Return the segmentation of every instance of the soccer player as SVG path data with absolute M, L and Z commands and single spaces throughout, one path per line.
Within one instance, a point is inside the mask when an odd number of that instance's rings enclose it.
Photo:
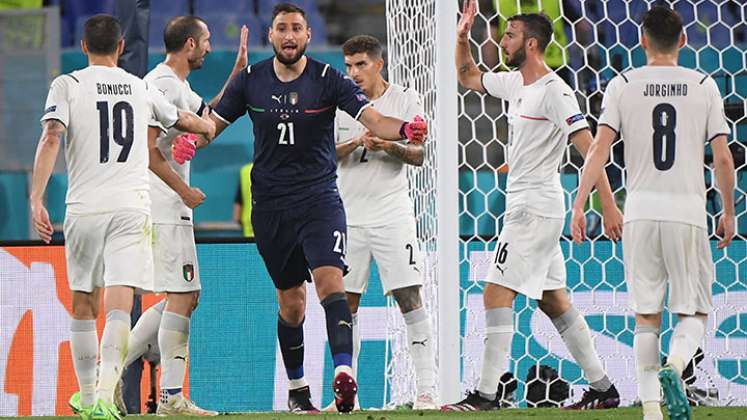
M 335 111 L 338 107 L 358 119 L 376 135 L 389 140 L 406 138 L 421 143 L 428 129 L 425 121 L 404 122 L 400 119 L 383 116 L 371 107 L 366 97 L 354 83 L 329 65 L 307 57 L 304 50 L 312 34 L 302 8 L 288 4 L 279 4 L 274 8 L 268 38 L 275 52 L 274 57 L 249 66 L 231 81 L 224 95 L 211 114 L 218 133 L 246 112 L 252 118 L 255 142 L 254 166 L 251 173 L 253 199 L 252 220 L 257 246 L 276 288 L 279 303 L 278 338 L 289 381 L 289 410 L 297 412 L 319 411 L 313 406 L 303 370 L 303 327 L 306 299 L 306 282 L 313 278 L 320 301 L 325 311 L 328 340 L 335 367 L 333 389 L 338 410 L 346 413 L 354 408 L 357 385 L 352 372 L 352 321 L 343 286 L 343 273 L 348 270 L 345 255 L 347 243 L 345 213 L 337 190 L 334 127 Z
M 125 368 L 139 357 L 156 334 L 161 355 L 160 401 L 156 412 L 160 415 L 218 415 L 216 411 L 204 410 L 183 396 L 182 389 L 187 364 L 190 317 L 197 305 L 201 287 L 192 222 L 192 205 L 151 171 L 151 202 L 154 236 L 153 249 L 155 293 L 166 292 L 166 307 L 156 305 L 145 312 L 131 332 L 129 353 L 125 363 Z M 238 54 L 233 70 L 220 93 L 208 105 L 190 87 L 187 78 L 192 70 L 200 69 L 211 50 L 209 28 L 203 20 L 195 16 L 179 16 L 170 20 L 164 30 L 166 58 L 145 76 L 145 80 L 162 92 L 167 100 L 176 107 L 200 114 L 209 107 L 217 104 L 229 80 L 247 66 L 247 50 L 248 28 L 242 27 Z M 157 147 L 152 152 L 165 158 L 186 186 L 189 182 L 190 161 L 179 163 L 171 157 L 172 144 L 183 131 L 173 128 L 157 139 Z
M 169 127 L 175 125 L 181 129 L 204 134 L 209 140 L 214 134 L 214 123 L 170 105 L 153 86 L 115 66 L 124 46 L 119 22 L 110 15 L 96 15 L 86 21 L 81 46 L 90 64 L 84 69 L 60 76 L 52 82 L 42 118 L 43 130 L 35 158 L 30 201 L 35 230 L 45 242 L 50 242 L 53 230 L 42 199 L 58 153 L 62 136 L 66 131 L 65 151 L 69 180 L 64 228 L 67 269 L 73 304 L 73 320 L 71 324 L 71 351 L 80 391 L 71 397 L 70 406 L 84 418 L 116 420 L 121 417 L 112 403 L 114 389 L 121 373 L 130 327 L 130 314 L 134 290 L 149 290 L 153 289 L 147 135 L 149 122 Z M 98 312 L 100 287 L 104 287 L 106 322 L 101 341 L 100 358 L 101 362 L 97 380 L 98 339 L 95 322 Z
M 559 169 L 569 139 L 581 154 L 585 154 L 592 140 L 586 119 L 580 111 L 574 93 L 544 62 L 544 51 L 551 39 L 553 25 L 544 14 L 519 14 L 510 18 L 500 44 L 507 65 L 519 69 L 511 72 L 483 73 L 477 68 L 470 52 L 468 36 L 476 13 L 476 0 L 466 1 L 462 17 L 458 24 L 456 62 L 460 84 L 466 88 L 482 92 L 508 101 L 508 162 L 509 166 L 504 224 L 498 238 L 483 294 L 486 320 L 486 337 L 480 380 L 477 389 L 456 405 L 444 406 L 445 410 L 488 410 L 498 408 L 497 389 L 500 376 L 505 370 L 514 328 L 512 306 L 517 293 L 538 301 L 538 306 L 552 321 L 570 352 L 583 371 L 590 387 L 580 401 L 569 407 L 576 409 L 604 408 L 615 407 L 619 404 L 619 394 L 605 372 L 594 347 L 589 328 L 582 314 L 573 307 L 566 291 L 566 270 L 559 241 L 563 230 L 565 211 Z M 606 175 L 597 183 L 606 217 L 606 232 L 613 239 L 617 239 L 621 225 L 621 215 L 615 204 Z
M 357 313 L 361 296 L 366 291 L 372 258 L 377 261 L 385 293 L 394 296 L 405 320 L 410 352 L 415 366 L 417 394 L 413 409 L 436 409 L 435 396 L 435 367 L 431 322 L 430 317 L 423 306 L 420 291 L 422 284 L 423 262 L 417 238 L 413 203 L 408 194 L 407 165 L 422 166 L 424 159 L 424 147 L 419 144 L 385 141 L 374 136 L 360 123 L 344 112 L 338 111 L 336 116 L 338 173 L 338 184 L 346 211 L 348 226 L 348 250 L 347 259 L 353 270 L 345 277 L 345 288 L 353 322 L 353 367 L 357 367 L 357 359 L 360 349 L 360 338 Z M 376 38 L 364 35 L 351 38 L 342 46 L 348 76 L 361 88 L 376 109 L 383 114 L 408 120 L 424 113 L 421 100 L 417 92 L 410 88 L 388 83 L 381 74 L 384 64 L 381 44 Z M 360 180 L 371 180 L 364 184 Z
M 681 379 L 682 373 L 704 338 L 707 317 L 712 308 L 712 286 L 714 271 L 706 223 L 704 166 L 704 145 L 710 142 L 716 175 L 724 208 L 717 225 L 718 249 L 728 246 L 734 234 L 734 164 L 727 143 L 729 131 L 718 87 L 712 78 L 697 71 L 678 66 L 678 53 L 686 43 L 681 17 L 668 7 L 657 6 L 650 9 L 643 18 L 641 43 L 647 58 L 647 65 L 616 76 L 609 83 L 604 96 L 598 131 L 583 171 L 572 215 L 572 235 L 577 242 L 583 241 L 585 225 L 583 208 L 593 184 L 602 172 L 612 144 L 619 136 L 623 139 L 627 178 L 623 241 L 625 274 L 632 309 L 636 314 L 634 346 L 638 383 L 638 396 L 643 403 L 644 420 L 661 420 L 660 394 L 663 389 L 670 418 L 676 420 L 691 419 L 691 412 Z M 670 341 L 668 363 L 660 370 L 659 347 L 660 323 L 667 289 L 669 293 L 669 310 L 679 317 Z

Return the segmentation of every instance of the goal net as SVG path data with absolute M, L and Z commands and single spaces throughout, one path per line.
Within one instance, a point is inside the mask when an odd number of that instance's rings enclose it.
M 459 373 L 452 378 L 440 377 L 442 391 L 453 380 L 460 391 L 476 388 L 480 370 L 484 335 L 482 288 L 505 206 L 507 127 L 505 102 L 473 91 L 448 91 L 437 82 L 436 69 L 454 67 L 454 49 L 436 41 L 436 23 L 443 7 L 441 0 L 387 0 L 389 80 L 416 89 L 422 94 L 431 129 L 425 166 L 410 169 L 411 195 L 415 202 L 421 246 L 428 256 L 425 295 L 439 341 L 459 334 Z M 576 0 L 483 0 L 470 37 L 473 55 L 482 71 L 505 71 L 498 45 L 507 18 L 518 12 L 535 12 L 538 7 L 554 21 L 554 38 L 547 52 L 547 61 L 574 90 L 594 132 L 606 83 L 618 73 L 646 63 L 639 40 L 641 15 L 653 4 L 668 4 L 681 14 L 689 42 L 680 54 L 680 64 L 713 76 L 721 90 L 732 131 L 729 141 L 737 169 L 736 207 L 738 236 L 727 250 L 717 250 L 712 242 L 716 272 L 713 313 L 708 321 L 707 336 L 702 344 L 704 359 L 695 367 L 695 380 L 689 387 L 719 396 L 706 401 L 715 404 L 747 405 L 747 264 L 745 191 L 747 187 L 747 167 L 745 163 L 745 119 L 747 27 L 747 9 L 739 2 L 715 0 L 690 1 L 618 0 L 595 2 Z M 622 247 L 602 236 L 598 199 L 591 197 L 587 214 L 589 241 L 579 246 L 571 243 L 567 223 L 561 243 L 566 260 L 567 282 L 575 306 L 586 316 L 605 368 L 621 394 L 624 406 L 633 403 L 636 397 L 635 367 L 632 349 L 634 318 L 629 308 L 622 263 Z M 520 296 L 515 303 L 515 337 L 512 343 L 509 367 L 519 381 L 513 404 L 526 405 L 527 374 L 532 366 L 546 365 L 556 369 L 577 399 L 586 384 L 579 366 L 575 364 L 548 318 L 533 303 Z M 439 144 L 457 142 L 458 196 L 458 260 L 445 260 L 437 246 L 439 218 L 450 216 L 438 211 L 437 176 L 444 176 L 436 164 L 443 161 Z M 406 347 L 405 328 L 397 310 L 390 310 L 386 377 L 388 400 L 393 406 L 413 400 L 415 392 L 414 374 Z M 459 281 L 459 306 L 451 308 L 459 321 L 458 331 L 442 328 L 444 308 L 437 308 L 439 290 L 447 283 Z M 568 210 L 575 195 L 582 158 L 570 146 L 560 170 Z M 436 119 L 438 96 L 453 94 L 457 103 L 458 139 L 443 136 L 446 125 Z M 623 205 L 625 172 L 621 141 L 615 144 L 607 170 L 618 204 Z M 722 208 L 713 180 L 712 152 L 706 148 L 707 207 L 711 234 Z M 675 317 L 666 311 L 661 337 L 662 357 L 666 355 Z M 438 277 L 443 264 L 458 266 L 458 279 Z M 453 355 L 438 353 L 439 363 Z M 449 17 L 456 22 L 457 12 Z

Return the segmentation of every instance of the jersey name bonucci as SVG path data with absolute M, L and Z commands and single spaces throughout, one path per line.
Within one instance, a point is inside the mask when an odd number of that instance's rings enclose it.
M 338 162 L 338 184 L 342 200 L 346 210 L 347 222 L 349 226 L 369 227 L 387 225 L 399 218 L 414 217 L 413 204 L 409 194 L 406 164 L 399 159 L 388 154 L 384 151 L 368 151 L 362 146 Z M 373 107 L 382 115 L 394 117 L 409 121 L 417 115 L 424 116 L 423 106 L 418 93 L 411 89 L 394 84 L 390 84 L 382 96 L 371 102 Z M 367 129 L 359 122 L 346 113 L 338 110 L 335 121 L 337 143 L 342 143 L 363 135 Z
M 626 185 L 625 222 L 636 220 L 651 220 L 685 223 L 706 228 L 704 164 L 704 148 L 706 143 L 717 136 L 730 132 L 724 113 L 723 103 L 716 83 L 708 76 L 687 68 L 667 66 L 645 66 L 619 75 L 611 80 L 604 95 L 600 124 L 605 125 L 618 132 L 623 141 L 627 174 Z
M 507 185 L 506 213 L 521 209 L 544 217 L 561 218 L 565 217 L 565 208 L 559 170 L 566 148 L 569 136 L 579 130 L 588 128 L 587 122 L 580 110 L 575 96 L 570 88 L 559 76 L 551 72 L 529 85 L 524 85 L 523 78 L 520 72 L 483 73 L 482 81 L 485 91 L 492 96 L 508 101 L 509 106 L 507 114 L 509 134 L 507 163 L 509 169 Z
M 163 94 L 167 101 L 179 109 L 191 111 L 200 114 L 205 106 L 201 97 L 192 91 L 188 81 L 179 79 L 172 69 L 161 62 L 143 78 L 150 84 L 156 87 Z M 156 175 L 150 172 L 152 218 L 154 223 L 163 224 L 182 224 L 189 225 L 193 224 L 192 215 L 192 209 L 185 205 L 177 193 Z M 173 140 L 184 132 L 172 127 L 157 139 L 157 147 L 170 165 L 188 185 L 190 181 L 190 162 L 188 161 L 181 165 L 175 162 L 171 155 L 171 148 Z
M 170 126 L 176 123 L 178 117 L 176 108 L 167 103 L 162 94 L 142 80 L 119 68 L 94 65 L 81 70 L 57 77 L 51 84 L 42 121 L 53 119 L 60 121 L 67 129 L 64 147 L 68 173 L 68 187 L 66 201 L 68 214 L 93 214 L 125 209 L 136 209 L 150 213 L 147 131 L 148 125 L 156 124 Z

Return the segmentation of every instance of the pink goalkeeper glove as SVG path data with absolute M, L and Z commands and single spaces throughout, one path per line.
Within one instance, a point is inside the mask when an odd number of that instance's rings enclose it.
M 196 152 L 196 144 L 198 137 L 194 134 L 190 133 L 186 133 L 175 138 L 172 144 L 172 157 L 179 165 L 183 164 L 187 161 L 190 161 L 194 156 Z
M 416 116 L 412 122 L 404 122 L 400 130 L 400 135 L 406 138 L 411 142 L 415 144 L 423 144 L 425 140 L 428 130 L 427 122 L 420 116 Z

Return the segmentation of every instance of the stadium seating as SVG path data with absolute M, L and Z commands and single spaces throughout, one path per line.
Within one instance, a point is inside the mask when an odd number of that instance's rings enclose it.
M 156 15 L 166 15 L 170 17 L 175 16 L 187 15 L 190 14 L 189 0 L 156 0 L 150 2 L 151 16 Z
M 245 0 L 233 2 L 206 0 L 193 0 L 193 4 L 194 14 L 201 17 L 211 14 L 233 14 L 240 15 L 255 14 L 254 2 Z
M 211 44 L 213 48 L 224 48 L 235 49 L 239 41 L 241 25 L 245 24 L 250 28 L 249 46 L 262 46 L 266 38 L 264 30 L 257 30 L 262 27 L 260 20 L 254 15 L 249 13 L 245 14 L 229 13 L 220 12 L 218 13 L 206 13 L 201 16 L 208 23 L 211 33 Z

